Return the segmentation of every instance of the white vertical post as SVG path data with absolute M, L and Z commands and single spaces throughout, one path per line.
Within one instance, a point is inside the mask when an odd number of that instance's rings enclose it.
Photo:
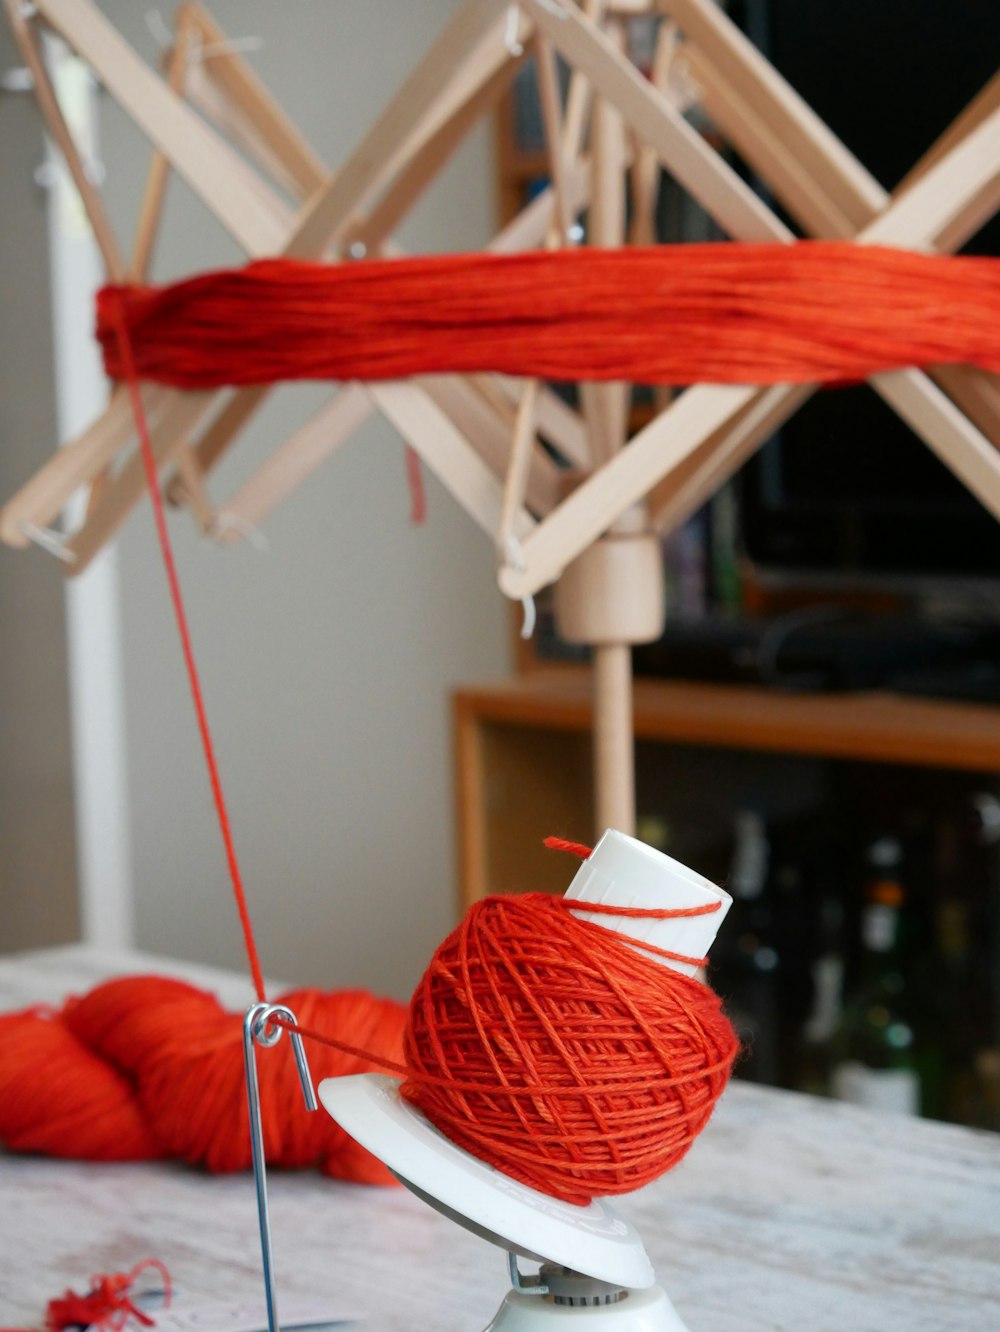
M 109 546 L 80 577 L 66 582 L 67 636 L 81 935 L 83 942 L 111 948 L 126 948 L 134 941 L 134 916 L 125 737 L 122 649 L 117 551 Z M 99 252 L 71 179 L 55 148 L 48 146 L 49 240 L 57 417 L 60 442 L 71 440 L 102 410 L 106 397 L 106 384 L 93 334 L 94 296 L 104 277 Z M 46 41 L 46 52 L 60 106 L 87 163 L 97 164 L 94 83 L 87 68 L 59 40 Z M 70 503 L 82 506 L 82 495 Z

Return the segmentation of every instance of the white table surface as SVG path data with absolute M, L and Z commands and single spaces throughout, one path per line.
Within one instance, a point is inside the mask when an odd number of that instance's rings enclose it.
M 733 1083 L 687 1159 L 665 1178 L 615 1204 L 639 1228 L 659 1278 L 692 1332 L 991 1332 L 1000 1328 L 1000 1135 L 870 1113 L 804 1096 Z M 172 1165 L 107 1166 L 0 1155 L 0 1325 L 39 1326 L 47 1299 L 101 1271 L 123 1270 L 151 1254 L 169 1265 L 181 1303 L 262 1299 L 254 1190 L 249 1176 L 213 1177 Z M 272 1173 L 269 1179 L 279 1302 L 312 1295 L 377 1332 L 481 1332 L 507 1289 L 505 1255 L 441 1217 L 402 1189 L 382 1190 L 336 1184 L 317 1175 Z M 0 959 L 0 1011 L 81 992 L 108 974 L 155 970 L 215 985 L 224 1003 L 237 1008 L 251 997 L 248 982 L 206 969 L 72 948 Z

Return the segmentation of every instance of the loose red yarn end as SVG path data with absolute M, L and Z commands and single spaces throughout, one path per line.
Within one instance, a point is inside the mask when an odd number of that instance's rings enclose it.
M 707 986 L 641 955 L 611 932 L 576 918 L 546 893 L 484 899 L 440 946 L 413 997 L 405 1041 L 406 1061 L 412 1072 L 402 1091 L 450 1140 L 530 1187 L 572 1203 L 585 1204 L 595 1195 L 613 1195 L 637 1189 L 679 1163 L 706 1122 L 727 1081 L 739 1045 L 718 998 Z
M 571 841 L 555 836 L 550 836 L 543 839 L 543 844 L 547 849 L 566 852 L 574 855 L 583 860 L 588 859 L 592 852 L 592 848 L 584 844 Z
M 149 1258 L 137 1264 L 128 1273 L 96 1276 L 91 1279 L 91 1289 L 83 1296 L 71 1291 L 48 1302 L 45 1324 L 46 1332 L 61 1332 L 65 1329 L 74 1327 L 92 1329 L 123 1329 L 131 1317 L 145 1327 L 155 1326 L 155 1320 L 138 1308 L 130 1296 L 138 1275 L 150 1268 L 156 1269 L 163 1282 L 163 1307 L 169 1307 L 172 1295 L 172 1285 L 168 1270 L 159 1259 Z

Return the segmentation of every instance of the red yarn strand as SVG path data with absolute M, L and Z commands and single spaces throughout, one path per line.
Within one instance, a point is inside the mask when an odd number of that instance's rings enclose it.
M 258 1000 L 265 1000 L 265 984 L 244 889 L 214 744 L 211 733 L 175 560 L 167 526 L 155 459 L 140 393 L 135 362 L 125 310 L 121 305 L 111 314 L 116 323 L 120 363 L 129 393 L 150 494 L 157 533 L 175 616 L 215 806 L 254 987 Z
M 689 918 L 714 913 L 720 909 L 721 902 L 712 902 L 689 908 L 655 909 L 621 907 L 613 904 L 584 902 L 565 898 L 556 898 L 555 903 L 567 911 L 576 911 L 628 918 L 665 919 Z M 695 957 L 666 949 L 643 940 L 631 939 L 631 946 L 651 956 L 696 967 L 705 967 L 708 961 L 707 956 Z M 594 921 L 579 921 L 580 925 L 589 926 L 619 939 L 617 932 Z
M 588 859 L 592 852 L 592 848 L 584 844 L 571 841 L 555 836 L 549 836 L 543 839 L 543 844 L 547 849 L 566 852 L 574 855 L 583 860 Z
M 425 522 L 427 513 L 426 494 L 420 456 L 412 446 L 405 445 L 405 459 L 411 502 L 410 522 L 417 527 Z

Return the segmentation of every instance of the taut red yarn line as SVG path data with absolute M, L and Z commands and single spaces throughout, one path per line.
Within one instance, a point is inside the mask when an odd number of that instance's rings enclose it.
M 110 376 L 123 374 L 117 321 L 122 310 L 132 338 L 138 376 L 182 388 L 258 385 L 297 379 L 376 380 L 431 373 L 492 371 L 556 380 L 612 380 L 675 385 L 703 382 L 761 384 L 851 382 L 904 367 L 964 363 L 1000 373 L 1000 260 L 947 256 L 842 242 L 802 241 L 791 244 L 707 243 L 607 250 L 591 247 L 510 255 L 466 254 L 325 264 L 277 258 L 253 262 L 241 269 L 203 274 L 162 288 L 107 287 L 98 295 L 98 332 Z
M 554 900 L 558 906 L 569 912 L 581 912 L 638 919 L 680 919 L 712 914 L 720 909 L 721 903 L 717 901 L 687 908 L 654 909 L 650 908 L 624 907 L 609 903 L 584 902 L 563 897 Z M 705 967 L 708 961 L 707 957 L 696 957 L 669 950 L 640 939 L 630 939 L 630 945 L 654 957 L 697 967 Z M 617 937 L 617 932 L 594 921 L 579 921 L 580 924 Z
M 305 1038 L 327 1046 L 341 1053 L 371 1062 L 401 1078 L 406 1077 L 409 1071 L 405 1065 L 365 1049 L 351 1045 L 312 1028 L 306 1027 L 275 1014 L 270 1020 L 273 1024 Z
M 265 1000 L 265 985 L 234 842 L 215 749 L 208 720 L 187 617 L 167 526 L 155 459 L 138 384 L 138 379 L 125 311 L 119 306 L 115 317 L 121 371 L 128 388 L 153 509 L 157 533 L 174 610 L 200 735 L 254 987 L 259 1000 Z

